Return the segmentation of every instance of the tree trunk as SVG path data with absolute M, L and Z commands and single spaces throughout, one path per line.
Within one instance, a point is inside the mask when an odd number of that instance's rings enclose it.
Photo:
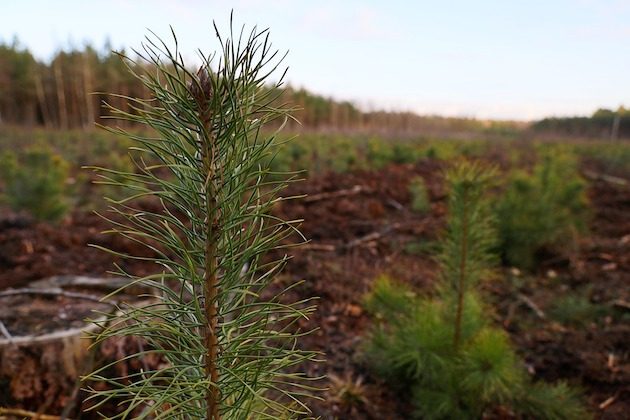
M 68 129 L 68 118 L 66 104 L 66 98 L 64 89 L 64 85 L 62 71 L 58 60 L 54 65 L 55 84 L 56 86 L 58 106 L 59 120 L 59 124 L 60 128 L 64 129 Z
M 91 67 L 89 61 L 89 56 L 86 52 L 83 58 L 83 79 L 84 83 L 83 90 L 85 97 L 86 112 L 85 121 L 83 127 L 87 130 L 91 130 L 94 126 L 95 121 L 94 104 L 92 94 L 93 89 L 92 86 L 92 74 Z

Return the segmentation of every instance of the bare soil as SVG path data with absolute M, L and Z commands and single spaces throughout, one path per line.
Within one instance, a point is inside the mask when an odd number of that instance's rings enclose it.
M 301 344 L 326 353 L 326 363 L 303 366 L 310 375 L 328 375 L 321 385 L 328 388 L 322 400 L 310 403 L 315 414 L 327 418 L 380 419 L 408 418 L 411 410 L 404 395 L 394 394 L 361 363 L 360 349 L 371 320 L 362 307 L 362 299 L 376 277 L 386 274 L 424 290 L 431 290 L 435 281 L 436 265 L 429 252 L 409 252 L 409 244 L 429 244 L 438 238 L 444 222 L 446 199 L 440 161 L 424 160 L 412 165 L 392 165 L 381 170 L 319 176 L 291 186 L 285 195 L 307 194 L 312 198 L 282 202 L 274 211 L 286 219 L 303 218 L 302 231 L 312 242 L 292 251 L 293 256 L 282 275 L 282 282 L 306 281 L 292 292 L 298 298 L 319 297 L 317 313 L 302 327 L 319 329 Z M 581 385 L 596 417 L 602 419 L 624 419 L 630 411 L 630 370 L 629 355 L 630 329 L 626 305 L 630 298 L 630 188 L 601 181 L 591 182 L 590 193 L 593 211 L 589 234 L 580 239 L 579 250 L 564 255 L 551 253 L 545 255 L 538 272 L 526 275 L 504 267 L 505 278 L 522 278 L 518 289 L 508 280 L 488 284 L 486 292 L 495 305 L 497 323 L 504 325 L 535 378 L 551 381 L 562 380 Z M 99 233 L 108 227 L 98 216 L 77 212 L 57 226 L 35 223 L 23 218 L 7 215 L 0 223 L 0 289 L 26 287 L 33 281 L 53 275 L 67 274 L 105 275 L 115 262 L 139 276 L 156 270 L 150 263 L 122 260 L 86 245 L 92 243 L 131 253 L 145 252 L 127 240 Z M 582 326 L 565 326 L 551 320 L 547 313 L 554 300 L 587 285 L 592 302 L 611 307 L 613 311 Z M 423 216 L 411 211 L 407 184 L 415 176 L 424 177 L 430 194 L 432 210 Z M 126 342 L 106 350 L 111 358 L 137 349 L 138 343 Z M 60 412 L 64 400 L 50 405 L 48 412 Z M 138 368 L 141 361 L 134 361 L 124 369 Z M 11 306 L 23 311 L 23 303 L 15 301 Z M 23 406 L 34 411 L 40 407 Z

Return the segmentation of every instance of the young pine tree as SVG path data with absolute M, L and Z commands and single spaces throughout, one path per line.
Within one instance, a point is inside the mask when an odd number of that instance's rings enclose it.
M 496 258 L 492 252 L 496 236 L 493 226 L 494 222 L 487 198 L 487 190 L 496 174 L 493 168 L 485 168 L 474 163 L 462 162 L 448 172 L 447 179 L 449 186 L 449 214 L 445 236 L 442 242 L 442 251 L 439 257 L 442 277 L 441 291 L 445 300 L 451 301 L 454 308 L 454 327 L 453 346 L 458 349 L 462 340 L 462 328 L 464 309 L 467 295 L 474 295 L 481 281 L 489 277 Z
M 274 107 L 283 77 L 272 89 L 262 88 L 282 60 L 272 48 L 266 31 L 239 32 L 235 38 L 231 22 L 229 38 L 223 38 L 214 26 L 221 50 L 209 57 L 200 53 L 203 65 L 195 72 L 184 64 L 174 32 L 172 46 L 155 37 L 148 38 L 136 61 L 121 57 L 131 73 L 142 82 L 152 97 L 148 99 L 125 97 L 131 112 L 109 107 L 113 117 L 145 127 L 144 131 L 111 130 L 135 141 L 131 151 L 136 168 L 132 173 L 98 168 L 106 183 L 127 187 L 131 194 L 123 200 L 111 200 L 113 232 L 146 247 L 154 257 L 122 255 L 129 258 L 148 259 L 156 263 L 156 274 L 138 278 L 119 267 L 121 274 L 153 291 L 154 304 L 142 307 L 122 306 L 117 314 L 104 321 L 96 343 L 111 337 L 138 336 L 147 341 L 149 350 L 129 357 L 141 357 L 153 352 L 165 361 L 162 367 L 121 378 L 106 377 L 107 366 L 90 375 L 88 379 L 109 382 L 110 388 L 94 392 L 95 409 L 112 398 L 126 407 L 116 418 L 232 419 L 273 418 L 309 413 L 301 398 L 310 390 L 296 366 L 314 357 L 313 353 L 300 350 L 295 341 L 301 333 L 295 323 L 313 309 L 309 301 L 289 303 L 280 300 L 282 293 L 267 288 L 288 257 L 275 261 L 261 260 L 267 251 L 280 248 L 280 241 L 296 231 L 293 225 L 269 215 L 285 183 L 266 180 L 274 135 L 263 135 L 264 125 L 287 116 L 287 110 Z M 148 200 L 157 204 L 158 210 L 149 210 L 142 204 Z
M 378 279 L 366 302 L 368 310 L 380 321 L 373 330 L 365 348 L 366 360 L 376 373 L 401 388 L 401 392 L 409 391 L 419 419 L 480 419 L 499 406 L 509 406 L 519 413 L 538 418 L 561 419 L 581 419 L 589 417 L 573 390 L 561 383 L 555 386 L 531 382 L 509 342 L 508 336 L 500 329 L 492 326 L 491 321 L 477 291 L 481 282 L 491 276 L 493 264 L 497 259 L 491 252 L 496 236 L 493 226 L 493 218 L 486 195 L 495 173 L 493 169 L 463 161 L 446 174 L 450 193 L 447 226 L 442 242 L 442 250 L 439 256 L 441 279 L 438 298 L 417 295 L 407 287 L 383 278 Z
M 25 151 L 24 155 L 19 157 L 11 152 L 0 153 L 0 180 L 5 186 L 4 196 L 0 196 L 0 201 L 5 201 L 16 211 L 26 211 L 39 220 L 54 222 L 62 218 L 68 209 L 67 196 L 67 187 L 66 183 L 69 173 L 68 163 L 59 155 L 50 149 L 44 148 L 31 147 Z

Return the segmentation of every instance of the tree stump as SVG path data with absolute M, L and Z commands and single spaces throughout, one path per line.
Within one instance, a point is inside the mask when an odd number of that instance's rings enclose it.
M 85 319 L 104 320 L 105 314 L 117 309 L 114 302 L 101 302 L 101 296 L 124 285 L 128 279 L 102 279 L 72 276 L 59 276 L 32 283 L 28 289 L 11 289 L 0 291 L 0 407 L 16 407 L 41 413 L 59 412 L 65 414 L 76 405 L 80 386 L 80 377 L 93 369 L 93 352 L 89 349 L 91 341 L 88 335 L 97 331 L 97 325 Z

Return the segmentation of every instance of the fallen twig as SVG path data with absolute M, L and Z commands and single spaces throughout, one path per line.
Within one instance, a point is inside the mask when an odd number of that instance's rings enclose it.
M 5 338 L 9 340 L 9 342 L 11 342 L 13 341 L 13 337 L 8 330 L 2 321 L 0 319 L 0 331 Z
M 609 183 L 617 185 L 626 186 L 630 184 L 630 181 L 626 180 L 626 179 L 614 176 L 603 174 L 588 170 L 583 170 L 582 173 L 587 179 L 594 180 L 600 180 Z
M 57 340 L 61 340 L 81 334 L 91 332 L 98 328 L 98 324 L 106 319 L 103 317 L 97 319 L 83 327 L 72 328 L 39 335 L 13 336 L 11 340 L 0 339 L 0 346 L 6 343 L 24 345 L 31 345 L 38 342 L 47 342 Z
M 389 198 L 386 200 L 386 204 L 390 206 L 399 211 L 401 211 L 405 209 L 405 207 L 397 201 L 391 198 Z
M 27 295 L 61 296 L 92 301 L 116 306 L 117 303 L 112 301 L 105 301 L 97 296 L 90 295 L 82 293 L 66 291 L 58 288 L 43 289 L 31 288 L 22 288 L 18 289 L 11 289 L 1 292 L 0 293 L 0 298 L 5 297 L 28 294 Z
M 533 311 L 540 319 L 545 319 L 547 318 L 545 313 L 541 310 L 539 306 L 528 297 L 522 293 L 518 293 L 517 298 Z
M 302 250 L 315 251 L 333 252 L 337 249 L 335 245 L 329 244 L 319 244 L 309 243 L 311 244 L 305 244 L 296 249 Z
M 46 278 L 33 282 L 29 284 L 30 288 L 47 289 L 55 288 L 76 287 L 95 289 L 115 290 L 130 285 L 130 279 L 121 277 L 96 277 L 69 275 L 60 275 Z
M 612 304 L 615 308 L 616 307 L 623 309 L 630 310 L 630 302 L 620 299 L 617 299 L 612 302 Z
M 0 416 L 8 415 L 21 417 L 25 417 L 37 419 L 42 420 L 60 420 L 60 416 L 41 414 L 23 409 L 11 408 L 6 408 L 0 407 Z
M 309 203 L 332 198 L 336 198 L 344 196 L 349 196 L 359 194 L 365 192 L 371 192 L 372 190 L 368 187 L 362 186 L 360 185 L 356 185 L 349 189 L 344 189 L 332 192 L 327 192 L 308 196 L 303 199 L 304 202 Z
M 615 394 L 604 401 L 600 404 L 598 405 L 599 409 L 604 410 L 614 403 L 617 398 L 617 394 Z
M 366 242 L 371 242 L 379 239 L 382 237 L 387 235 L 400 227 L 400 223 L 396 223 L 389 225 L 382 229 L 383 230 L 373 232 L 351 241 L 344 246 L 349 249 L 357 246 L 362 244 Z

